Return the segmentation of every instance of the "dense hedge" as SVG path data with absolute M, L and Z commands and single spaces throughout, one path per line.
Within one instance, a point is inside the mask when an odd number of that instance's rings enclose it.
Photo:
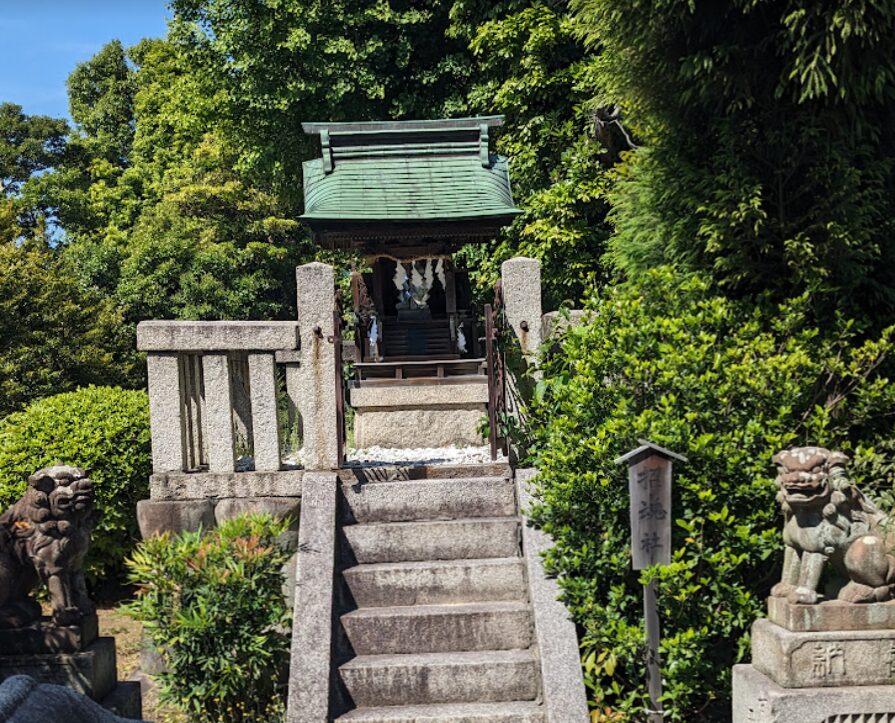
M 0 508 L 4 509 L 18 499 L 26 488 L 28 476 L 45 466 L 60 463 L 83 467 L 95 483 L 96 505 L 100 518 L 93 535 L 86 566 L 89 577 L 94 580 L 111 580 L 122 572 L 124 559 L 132 550 L 139 537 L 136 519 L 136 502 L 148 496 L 148 481 L 151 470 L 151 459 L 148 398 L 145 392 L 124 390 L 120 388 L 91 386 L 35 401 L 23 410 L 12 414 L 0 421 Z
M 749 624 L 762 613 L 764 599 L 779 572 L 782 548 L 771 461 L 773 453 L 789 445 L 811 442 L 851 450 L 885 430 L 878 428 L 895 408 L 895 390 L 879 372 L 893 346 L 888 334 L 880 341 L 858 343 L 848 323 L 822 333 L 809 324 L 800 302 L 764 309 L 761 299 L 739 302 L 713 293 L 710 282 L 699 276 L 679 276 L 667 268 L 646 273 L 638 282 L 606 289 L 590 302 L 591 321 L 571 330 L 547 358 L 531 411 L 540 502 L 535 520 L 554 536 L 557 545 L 548 555 L 548 567 L 561 575 L 566 600 L 582 629 L 586 680 L 596 703 L 635 717 L 642 710 L 645 692 L 643 650 L 641 582 L 657 579 L 664 641 L 665 706 L 672 721 L 729 721 L 730 666 L 749 657 Z M 672 564 L 639 575 L 631 571 L 626 470 L 612 462 L 644 437 L 690 457 L 688 463 L 675 466 Z M 874 458 L 872 448 L 862 448 L 862 458 Z

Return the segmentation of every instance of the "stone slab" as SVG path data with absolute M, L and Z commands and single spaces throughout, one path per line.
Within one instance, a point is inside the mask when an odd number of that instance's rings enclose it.
M 48 617 L 25 628 L 0 629 L 0 651 L 7 655 L 32 654 L 72 653 L 84 650 L 98 638 L 98 620 L 95 614 L 84 618 L 80 624 L 75 626 L 56 626 Z
M 253 514 L 266 513 L 277 519 L 291 518 L 293 522 L 293 528 L 297 529 L 300 510 L 300 497 L 248 497 L 246 498 L 231 498 L 219 500 L 215 507 L 215 517 L 218 523 L 243 514 Z
M 333 605 L 336 544 L 336 511 L 338 479 L 334 473 L 310 473 L 305 478 L 306 486 L 301 513 L 299 532 L 299 553 L 297 564 L 287 715 L 287 723 L 326 723 L 331 719 L 329 715 L 330 682 L 333 624 L 332 613 Z
M 153 472 L 166 472 L 184 469 L 183 426 L 180 381 L 180 368 L 177 354 L 160 354 L 150 353 L 147 358 L 147 379 L 149 398 Z
M 828 687 L 824 688 L 783 688 L 750 665 L 735 665 L 733 671 L 732 723 L 895 723 L 895 686 Z
M 298 323 L 293 321 L 163 321 L 154 320 L 137 323 L 137 348 L 141 351 L 159 352 L 194 351 L 269 351 L 298 349 L 299 345 Z
M 895 601 L 866 604 L 853 604 L 836 600 L 814 605 L 803 605 L 791 604 L 786 599 L 770 597 L 768 601 L 768 619 L 772 622 L 794 632 L 862 630 L 895 630 Z
M 273 354 L 253 353 L 248 355 L 248 362 L 250 382 L 253 452 L 255 470 L 260 471 L 279 471 L 281 464 L 280 454 L 281 450 L 278 417 L 277 383 Z
M 544 339 L 548 339 L 562 334 L 569 328 L 580 325 L 586 321 L 588 312 L 582 309 L 572 309 L 564 311 L 554 311 L 543 314 L 542 319 L 542 334 Z
M 0 655 L 0 680 L 16 675 L 26 675 L 40 682 L 66 686 L 99 702 L 108 695 L 116 685 L 116 658 L 114 637 L 100 637 L 83 652 L 36 655 Z
M 487 409 L 485 404 L 455 405 L 444 404 L 423 407 L 407 406 L 387 408 L 357 407 L 354 422 L 355 445 L 359 448 L 381 447 L 392 449 L 459 446 L 481 446 L 485 441 L 480 431 L 481 425 L 487 414 Z M 454 389 L 466 385 L 456 385 L 445 389 Z
M 458 652 L 415 655 L 384 655 L 358 656 L 340 667 L 340 676 L 356 706 L 360 708 L 422 704 L 457 703 L 472 701 L 482 702 L 535 700 L 539 691 L 537 663 L 530 650 L 512 650 L 508 651 Z
M 346 714 L 337 719 L 341 723 L 353 722 L 358 723 L 546 723 L 545 713 L 542 706 L 534 702 L 471 703 L 415 706 L 397 706 L 357 709 Z
M 457 405 L 486 404 L 488 400 L 487 378 L 482 375 L 481 380 L 461 384 L 449 385 L 437 384 L 398 385 L 385 387 L 358 387 L 350 389 L 350 404 L 356 409 L 401 407 L 418 408 L 440 405 Z
M 540 265 L 537 259 L 523 257 L 515 257 L 504 262 L 501 267 L 502 289 L 507 320 L 518 338 L 522 353 L 532 361 L 536 360 L 541 342 L 542 324 L 541 281 Z
M 122 718 L 132 720 L 142 720 L 142 703 L 141 684 L 136 681 L 121 681 L 113 689 L 101 702 L 102 707 Z
M 527 573 L 536 639 L 539 651 L 544 703 L 550 723 L 587 723 L 590 719 L 581 667 L 577 633 L 568 611 L 560 600 L 560 592 L 556 579 L 547 576 L 543 566 L 542 554 L 554 544 L 547 534 L 532 527 L 524 516 L 532 503 L 530 484 L 538 471 L 534 469 L 519 469 L 516 473 L 516 486 L 518 502 L 523 519 L 522 532 L 522 544 Z
M 220 498 L 263 497 L 301 497 L 304 470 L 284 470 L 284 471 L 223 473 L 206 472 L 155 474 L 150 477 L 150 496 L 153 501 Z
M 762 618 L 754 623 L 752 629 L 752 658 L 754 667 L 784 688 L 848 686 L 895 685 L 895 631 L 882 630 L 870 631 L 829 631 L 793 632 Z
M 216 526 L 214 511 L 214 501 L 205 499 L 194 500 L 164 501 L 142 500 L 137 503 L 137 518 L 142 537 L 145 539 L 163 532 L 170 532 L 174 534 L 185 531 L 195 531 L 199 529 L 210 529 Z

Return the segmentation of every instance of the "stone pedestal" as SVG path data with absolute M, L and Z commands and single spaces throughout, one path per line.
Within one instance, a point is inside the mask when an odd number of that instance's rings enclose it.
M 46 619 L 25 628 L 0 630 L 0 681 L 15 675 L 26 675 L 42 683 L 62 685 L 85 695 L 122 717 L 141 718 L 141 697 L 139 684 L 118 683 L 115 642 L 113 637 L 98 637 L 96 616 L 90 616 L 77 626 L 58 627 Z
M 770 599 L 769 618 L 756 621 L 752 629 L 752 664 L 735 666 L 733 676 L 733 723 L 895 723 L 895 606 L 891 603 L 856 605 L 834 601 L 818 605 L 792 605 L 784 600 Z

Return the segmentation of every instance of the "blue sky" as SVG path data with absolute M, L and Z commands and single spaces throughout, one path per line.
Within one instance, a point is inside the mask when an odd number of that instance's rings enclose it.
M 166 32 L 167 0 L 0 0 L 0 46 L 3 50 L 3 61 L 0 65 L 0 102 L 13 102 L 22 106 L 25 113 L 69 117 L 65 83 L 68 75 L 78 63 L 88 59 L 110 40 L 118 38 L 128 47 L 145 37 L 160 37 Z

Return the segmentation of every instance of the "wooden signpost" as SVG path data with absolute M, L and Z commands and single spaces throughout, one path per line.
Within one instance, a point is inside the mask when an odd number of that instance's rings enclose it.
M 641 570 L 654 565 L 663 565 L 671 563 L 671 514 L 672 464 L 674 460 L 685 462 L 687 458 L 644 440 L 638 440 L 641 446 L 615 460 L 616 464 L 627 463 L 629 467 L 629 480 L 632 564 L 634 570 Z M 661 708 L 662 682 L 660 670 L 660 634 L 655 583 L 644 586 L 644 611 L 647 642 L 647 681 L 651 708 L 648 719 L 651 723 L 664 723 L 664 714 Z

